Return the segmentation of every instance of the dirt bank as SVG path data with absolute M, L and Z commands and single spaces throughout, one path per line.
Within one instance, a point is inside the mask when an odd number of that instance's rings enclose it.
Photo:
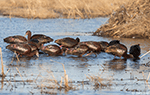
M 149 12 L 150 6 L 150 1 L 148 0 L 131 0 L 131 1 L 126 4 L 127 5 L 122 6 L 116 10 L 116 11 L 112 13 L 107 23 L 101 26 L 100 27 L 93 35 L 112 37 L 122 38 L 120 37 L 129 38 L 146 38 L 150 39 L 150 10 Z
M 69 18 L 92 18 L 104 16 L 108 16 L 120 6 L 124 4 L 130 0 L 0 0 L 0 14 L 12 17 L 16 17 L 31 18 Z

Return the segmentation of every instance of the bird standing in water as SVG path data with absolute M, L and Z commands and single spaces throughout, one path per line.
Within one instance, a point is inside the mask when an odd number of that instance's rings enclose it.
M 108 46 L 105 51 L 105 52 L 113 54 L 115 56 L 114 59 L 116 56 L 120 57 L 121 60 L 121 57 L 124 57 L 125 59 L 134 57 L 130 54 L 127 54 L 127 47 L 125 45 L 121 44 L 114 44 L 109 46 Z

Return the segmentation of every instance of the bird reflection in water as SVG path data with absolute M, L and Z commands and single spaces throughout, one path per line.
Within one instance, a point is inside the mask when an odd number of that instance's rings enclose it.
M 69 58 L 74 59 L 72 60 L 78 61 L 87 62 L 88 60 L 88 58 L 84 57 L 77 57 L 71 56 L 67 58 Z
M 14 56 L 8 59 L 12 59 L 7 61 L 9 62 L 6 63 L 8 63 L 7 66 L 15 67 L 19 67 L 17 66 L 22 67 L 26 67 L 27 68 L 31 66 L 32 65 L 30 61 L 34 60 L 38 60 L 38 58 L 36 57 L 19 57 L 19 60 L 15 57 Z
M 79 57 L 78 57 L 71 56 L 67 58 L 70 58 L 76 61 L 78 64 L 75 65 L 79 68 L 86 68 L 90 65 L 86 62 L 88 62 L 88 58 L 84 57 Z
M 126 67 L 127 66 L 126 59 L 114 59 L 108 62 L 108 68 L 112 69 L 113 70 L 124 70 Z

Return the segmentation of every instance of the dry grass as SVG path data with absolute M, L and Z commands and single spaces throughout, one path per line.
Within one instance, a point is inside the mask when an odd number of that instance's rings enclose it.
M 108 69 L 106 68 L 102 65 L 100 66 L 104 69 L 101 69 L 101 73 L 97 75 L 89 75 L 87 76 L 86 74 L 86 78 L 89 79 L 90 82 L 94 84 L 95 89 L 100 89 L 105 87 L 109 87 L 113 85 L 112 84 L 113 77 L 106 74 L 107 73 L 109 73 L 104 71 Z M 105 77 L 105 78 L 104 79 L 104 77 Z
M 12 17 L 13 16 L 17 17 L 30 18 L 56 18 L 60 17 L 67 18 L 91 18 L 103 16 L 108 16 L 120 6 L 128 2 L 130 0 L 0 0 L 0 14 L 5 15 Z
M 148 0 L 131 0 L 130 2 L 123 6 L 122 6 L 115 11 L 115 12 L 111 14 L 110 18 L 107 23 L 101 26 L 94 34 L 94 35 L 105 36 L 121 38 L 121 37 L 134 38 L 149 38 L 150 40 L 150 25 L 149 27 L 150 21 L 149 17 L 150 15 L 150 11 L 149 13 L 150 5 L 150 1 Z
M 50 94 L 54 93 L 50 91 L 52 90 L 56 90 L 56 91 L 60 90 L 64 90 L 66 92 L 70 90 L 75 90 L 76 88 L 69 79 L 67 73 L 66 75 L 66 71 L 63 63 L 61 63 L 51 60 L 52 61 L 56 63 L 58 63 L 62 65 L 63 67 L 64 72 L 64 76 L 61 76 L 61 77 L 60 81 L 56 80 L 56 79 L 52 71 L 46 70 L 41 66 L 40 67 L 46 72 L 44 73 L 48 73 L 49 76 L 45 77 L 41 76 L 39 77 L 42 77 L 43 80 L 41 82 L 39 83 L 42 83 L 37 86 L 41 88 L 41 93 Z
M 2 55 L 2 50 L 0 46 L 0 50 L 1 62 L 1 70 L 2 74 L 1 72 L 2 76 L 5 76 L 4 72 L 4 68 Z
M 103 77 L 99 75 L 95 76 L 97 75 L 88 75 L 90 76 L 86 76 L 88 80 L 89 79 L 91 82 L 92 84 L 93 82 L 95 89 L 97 89 L 107 87 L 113 86 L 112 85 L 112 79 L 110 79 L 110 77 L 107 79 L 101 78 Z

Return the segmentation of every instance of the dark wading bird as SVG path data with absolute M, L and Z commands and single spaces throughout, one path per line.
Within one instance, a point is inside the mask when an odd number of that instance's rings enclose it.
M 84 41 L 86 42 L 81 42 L 78 44 L 87 45 L 89 48 L 89 53 L 85 56 L 88 56 L 92 54 L 93 52 L 97 57 L 97 53 L 100 53 L 101 51 L 101 47 L 99 43 L 94 41 Z
M 12 36 L 11 36 L 4 38 L 4 42 L 12 44 L 17 43 L 23 43 L 29 41 L 33 39 L 37 39 L 41 44 L 48 43 L 53 41 L 53 39 L 45 35 L 41 34 L 36 34 L 31 37 L 31 31 L 28 30 L 25 35 L 25 36 L 28 35 L 28 39 L 27 39 L 23 36 L 18 35 Z
M 25 36 L 28 35 L 28 40 L 35 39 L 37 39 L 39 42 L 43 44 L 48 43 L 53 41 L 53 39 L 48 36 L 41 34 L 36 34 L 32 36 L 31 35 L 31 31 L 28 30 L 28 32 L 27 30 Z
M 79 57 L 81 57 L 86 53 L 89 51 L 89 47 L 86 45 L 79 44 L 79 45 L 76 46 L 76 47 L 68 49 L 69 50 L 66 50 L 65 54 L 68 55 L 66 54 L 77 55 Z
M 56 42 L 59 46 L 60 44 L 60 47 L 71 48 L 75 47 L 80 41 L 80 39 L 78 37 L 75 39 L 68 37 L 64 38 L 55 40 L 55 44 Z
M 16 36 L 10 36 L 3 39 L 4 41 L 4 42 L 12 44 L 18 43 L 22 43 L 27 41 L 28 40 L 24 37 L 19 35 L 14 35 Z
M 108 45 L 108 42 L 104 41 L 99 41 L 101 42 L 98 42 L 101 47 L 101 51 L 105 52 L 106 49 Z
M 105 52 L 113 54 L 115 56 L 114 59 L 116 56 L 120 57 L 120 60 L 122 56 L 123 57 L 126 59 L 128 58 L 132 58 L 134 57 L 130 54 L 127 54 L 127 47 L 125 45 L 121 44 L 113 44 L 115 45 L 108 46 L 105 51 Z
M 39 57 L 39 53 L 38 50 L 34 49 L 36 50 L 32 50 L 31 48 L 32 44 L 31 46 L 28 44 L 11 44 L 7 46 L 6 45 L 6 49 L 8 49 L 12 51 L 21 57 L 24 56 L 33 57 L 31 56 L 37 55 L 35 56 Z M 34 46 L 32 47 L 36 48 L 36 46 Z
M 63 55 L 63 51 L 59 46 L 55 45 L 48 45 L 46 46 L 42 45 L 40 49 L 41 50 L 45 53 L 46 53 L 50 56 L 54 56 Z
M 129 53 L 132 54 L 135 60 L 138 59 L 140 59 L 139 56 L 141 53 L 141 51 L 140 44 L 136 44 L 138 45 L 132 45 L 130 48 Z
M 24 44 L 28 44 L 30 46 L 31 50 L 31 51 L 38 50 L 39 52 L 39 49 L 42 44 L 36 39 L 32 39 L 26 42 L 24 42 Z

